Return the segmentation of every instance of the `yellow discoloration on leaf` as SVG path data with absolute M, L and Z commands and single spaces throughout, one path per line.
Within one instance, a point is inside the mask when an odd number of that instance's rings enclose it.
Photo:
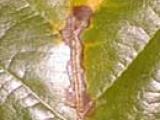
M 90 7 L 93 11 L 96 11 L 100 6 L 104 0 L 72 0 L 72 7 L 75 6 L 86 5 Z
M 71 7 L 76 6 L 84 5 L 86 2 L 86 0 L 71 0 Z
M 65 21 L 61 22 L 57 22 L 56 24 L 51 24 L 53 29 L 52 29 L 54 34 L 58 34 L 60 30 L 62 30 L 63 29 L 65 25 Z
M 64 22 L 58 22 L 55 24 L 52 22 L 50 22 L 51 28 L 52 26 L 52 31 L 56 38 L 55 40 L 54 38 L 54 43 L 57 44 L 63 43 L 61 42 L 63 41 L 62 38 L 60 31 L 64 28 L 65 24 L 65 20 Z
M 92 10 L 95 11 L 98 9 L 101 4 L 102 4 L 103 0 L 87 0 L 86 4 L 90 7 L 91 7 Z

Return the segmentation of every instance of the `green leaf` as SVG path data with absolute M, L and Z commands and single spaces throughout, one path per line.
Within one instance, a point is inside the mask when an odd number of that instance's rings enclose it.
M 19 105 L 19 103 L 15 101 L 14 100 L 13 96 L 10 96 L 3 105 L 0 106 L 1 118 L 1 119 L 6 120 L 17 120 L 17 118 L 20 120 L 32 120 L 31 115 L 30 117 L 29 111 L 28 111 L 25 109 L 20 106 L 22 105 Z
M 160 17 L 159 4 L 157 0 L 145 0 L 141 1 L 137 0 L 108 0 L 104 1 L 98 11 L 94 14 L 93 21 L 90 29 L 85 33 L 83 37 L 85 40 L 85 63 L 87 75 L 88 85 L 88 89 L 93 98 L 96 102 L 95 112 L 90 116 L 89 115 L 89 120 L 156 120 L 160 119 L 160 110 L 158 109 L 160 106 L 159 92 L 160 86 L 158 73 L 159 67 L 159 53 L 160 51 L 159 46 L 160 32 L 158 32 L 160 25 Z
M 65 85 L 70 81 L 61 81 L 67 79 L 59 71 L 55 71 L 57 67 L 61 66 L 66 67 L 63 63 L 62 59 L 68 59 L 68 53 L 65 48 L 61 49 L 64 45 L 59 31 L 63 28 L 69 13 L 70 7 L 77 5 L 81 5 L 85 4 L 92 7 L 94 2 L 98 4 L 95 8 L 90 27 L 86 30 L 82 37 L 85 46 L 84 55 L 84 65 L 87 78 L 87 89 L 95 103 L 94 110 L 92 114 L 85 119 L 91 120 L 160 120 L 160 46 L 160 30 L 160 4 L 159 0 L 104 0 L 100 2 L 89 0 L 39 0 L 1 0 L 0 3 L 0 105 L 0 120 L 39 120 L 43 119 L 66 120 L 76 120 L 76 111 L 72 108 L 64 103 L 64 97 Z
M 60 94 L 56 91 L 57 89 L 53 88 L 50 83 L 54 78 L 52 66 L 47 66 L 46 63 L 51 61 L 53 57 L 54 53 L 54 48 L 59 45 L 59 41 L 62 40 L 59 36 L 61 35 L 54 30 L 60 28 L 57 26 L 58 22 L 64 22 L 65 16 L 61 13 L 67 14 L 67 10 L 64 10 L 66 5 L 64 1 L 60 1 L 51 6 L 50 0 L 36 0 L 32 1 L 28 0 L 19 0 L 21 1 L 13 0 L 1 0 L 0 3 L 0 104 L 1 102 L 0 111 L 1 109 L 0 118 L 2 120 L 18 120 L 23 119 L 27 120 L 31 119 L 36 120 L 45 119 L 49 119 L 64 120 L 72 116 L 65 114 L 60 114 L 60 112 L 64 112 L 59 108 L 59 106 L 64 107 Z M 11 100 L 19 104 L 20 108 L 18 107 L 12 109 L 12 103 L 6 101 L 11 97 L 9 96 L 13 96 Z M 23 115 L 19 115 L 21 107 L 23 110 L 21 111 L 28 111 Z M 14 114 L 8 114 L 7 117 L 5 112 L 11 112 Z M 57 17 L 61 14 L 63 17 Z M 54 13 L 52 17 L 51 18 L 51 13 Z M 62 4 L 57 4 L 60 2 Z M 18 111 L 19 113 L 15 113 Z

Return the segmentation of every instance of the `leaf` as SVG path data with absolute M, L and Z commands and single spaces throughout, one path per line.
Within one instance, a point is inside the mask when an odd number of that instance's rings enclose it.
M 59 13 L 64 12 L 65 6 L 65 2 L 61 1 L 57 1 L 56 6 L 50 6 L 49 1 L 44 0 L 38 1 L 23 0 L 19 1 L 15 0 L 10 1 L 8 0 L 1 0 L 0 3 L 0 87 L 0 104 L 1 102 L 0 110 L 3 111 L 1 115 L 1 120 L 9 119 L 28 119 L 35 119 L 33 120 L 48 119 L 64 120 L 69 117 L 73 117 L 68 114 L 60 114 L 60 112 L 63 112 L 63 109 L 59 109 L 59 106 L 65 107 L 62 102 L 62 97 L 58 90 L 51 83 L 54 78 L 54 65 L 51 65 L 56 61 L 52 61 L 52 60 L 56 51 L 56 46 L 60 46 L 58 42 L 61 39 L 59 34 L 55 30 L 59 21 L 63 22 L 65 17 L 61 18 L 61 19 L 57 16 L 55 20 L 50 17 L 50 13 L 54 13 L 54 17 L 59 15 Z M 18 106 L 24 110 L 21 111 L 26 111 L 27 116 L 25 118 L 21 115 L 14 112 L 19 111 L 19 107 L 12 108 L 13 104 L 7 102 L 7 101 L 11 95 L 12 97 L 11 101 L 14 101 L 19 104 Z M 7 110 L 16 114 L 17 115 L 13 116 L 15 114 L 10 114 L 6 115 Z M 61 2 L 60 7 L 57 3 Z M 49 62 L 53 63 L 47 65 Z M 40 4 L 43 2 L 44 4 Z M 63 9 L 59 8 L 63 7 Z M 48 9 L 44 8 L 47 7 Z M 42 5 L 40 6 L 36 5 Z
M 84 34 L 83 39 L 85 39 L 85 64 L 88 83 L 88 89 L 90 93 L 93 97 L 96 102 L 96 106 L 95 111 L 89 118 L 91 120 L 105 120 L 109 119 L 116 120 L 141 120 L 139 119 L 148 120 L 155 120 L 160 119 L 159 115 L 160 111 L 158 110 L 159 106 L 159 76 L 157 77 L 158 73 L 159 59 L 159 40 L 160 16 L 159 18 L 160 13 L 157 0 L 145 0 L 141 1 L 137 0 L 129 0 L 125 1 L 121 0 L 107 0 L 102 3 L 100 8 L 96 12 L 94 15 L 92 24 L 90 29 Z
M 132 63 L 128 68 L 127 71 L 123 72 L 123 73 L 109 89 L 98 99 L 96 111 L 94 115 L 92 116 L 92 120 L 102 119 L 103 120 L 107 119 L 120 120 L 126 119 L 129 120 L 135 119 L 136 120 L 142 119 L 145 120 L 154 120 L 159 119 L 159 96 L 159 49 L 160 51 L 158 43 L 159 45 L 160 32 L 158 32 L 155 36 L 145 48 Z
M 76 114 L 75 110 L 64 103 L 65 91 L 66 87 L 70 82 L 63 70 L 66 66 L 65 62 L 69 59 L 69 49 L 61 42 L 62 38 L 59 32 L 63 28 L 69 13 L 70 7 L 77 5 L 87 5 L 93 9 L 94 13 L 90 26 L 85 32 L 82 37 L 85 46 L 84 55 L 84 66 L 86 71 L 88 91 L 96 103 L 94 112 L 86 119 L 93 120 L 156 120 L 160 119 L 159 101 L 160 79 L 160 65 L 159 61 L 160 53 L 159 43 L 160 35 L 160 17 L 159 0 L 86 0 L 36 0 L 1 0 L 0 3 L 0 104 L 0 118 L 3 120 L 31 120 L 51 119 L 60 120 L 76 120 Z
M 32 120 L 32 119 L 28 111 L 20 106 L 18 102 L 17 102 L 13 100 L 15 99 L 10 96 L 6 101 L 0 108 L 1 115 L 1 119 L 6 120 L 17 120 L 17 118 L 20 120 Z

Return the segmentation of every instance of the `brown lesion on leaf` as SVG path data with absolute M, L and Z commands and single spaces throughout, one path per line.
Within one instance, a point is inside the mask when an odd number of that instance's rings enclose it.
M 81 22 L 84 21 L 89 22 L 92 15 L 93 14 L 91 9 L 87 6 L 83 5 L 84 6 L 75 6 L 73 9 L 73 15 L 77 20 Z
M 82 40 L 81 39 L 81 35 L 84 31 L 86 29 L 89 27 L 93 13 L 92 9 L 90 7 L 83 5 L 81 6 L 77 6 L 73 7 L 72 12 L 68 18 L 66 24 L 64 28 L 61 32 L 64 42 L 69 46 L 71 51 L 70 56 L 70 61 L 69 59 L 68 64 L 66 67 L 70 80 L 70 85 L 68 89 L 66 91 L 66 100 L 68 104 L 70 107 L 74 107 L 76 109 L 77 115 L 78 116 L 77 120 L 83 120 L 88 113 L 90 113 L 91 110 L 93 110 L 94 103 L 91 98 L 87 92 L 86 80 L 85 69 L 83 63 L 84 45 Z

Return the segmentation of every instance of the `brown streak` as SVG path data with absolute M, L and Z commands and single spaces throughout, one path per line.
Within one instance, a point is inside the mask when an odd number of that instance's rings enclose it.
M 61 32 L 65 43 L 70 47 L 71 51 L 69 64 L 67 65 L 67 69 L 71 83 L 70 89 L 71 88 L 74 92 L 75 90 L 75 95 L 72 93 L 68 92 L 69 97 L 70 97 L 76 100 L 71 100 L 73 103 L 79 117 L 78 120 L 82 120 L 92 107 L 93 103 L 88 95 L 86 91 L 86 78 L 84 68 L 83 62 L 82 64 L 83 58 L 84 45 L 82 42 L 80 38 L 80 36 L 85 29 L 89 26 L 91 15 L 92 17 L 92 10 L 87 6 L 76 6 L 75 8 L 74 6 L 71 16 L 68 17 L 66 26 Z M 69 66 L 71 69 L 71 71 L 69 71 Z

